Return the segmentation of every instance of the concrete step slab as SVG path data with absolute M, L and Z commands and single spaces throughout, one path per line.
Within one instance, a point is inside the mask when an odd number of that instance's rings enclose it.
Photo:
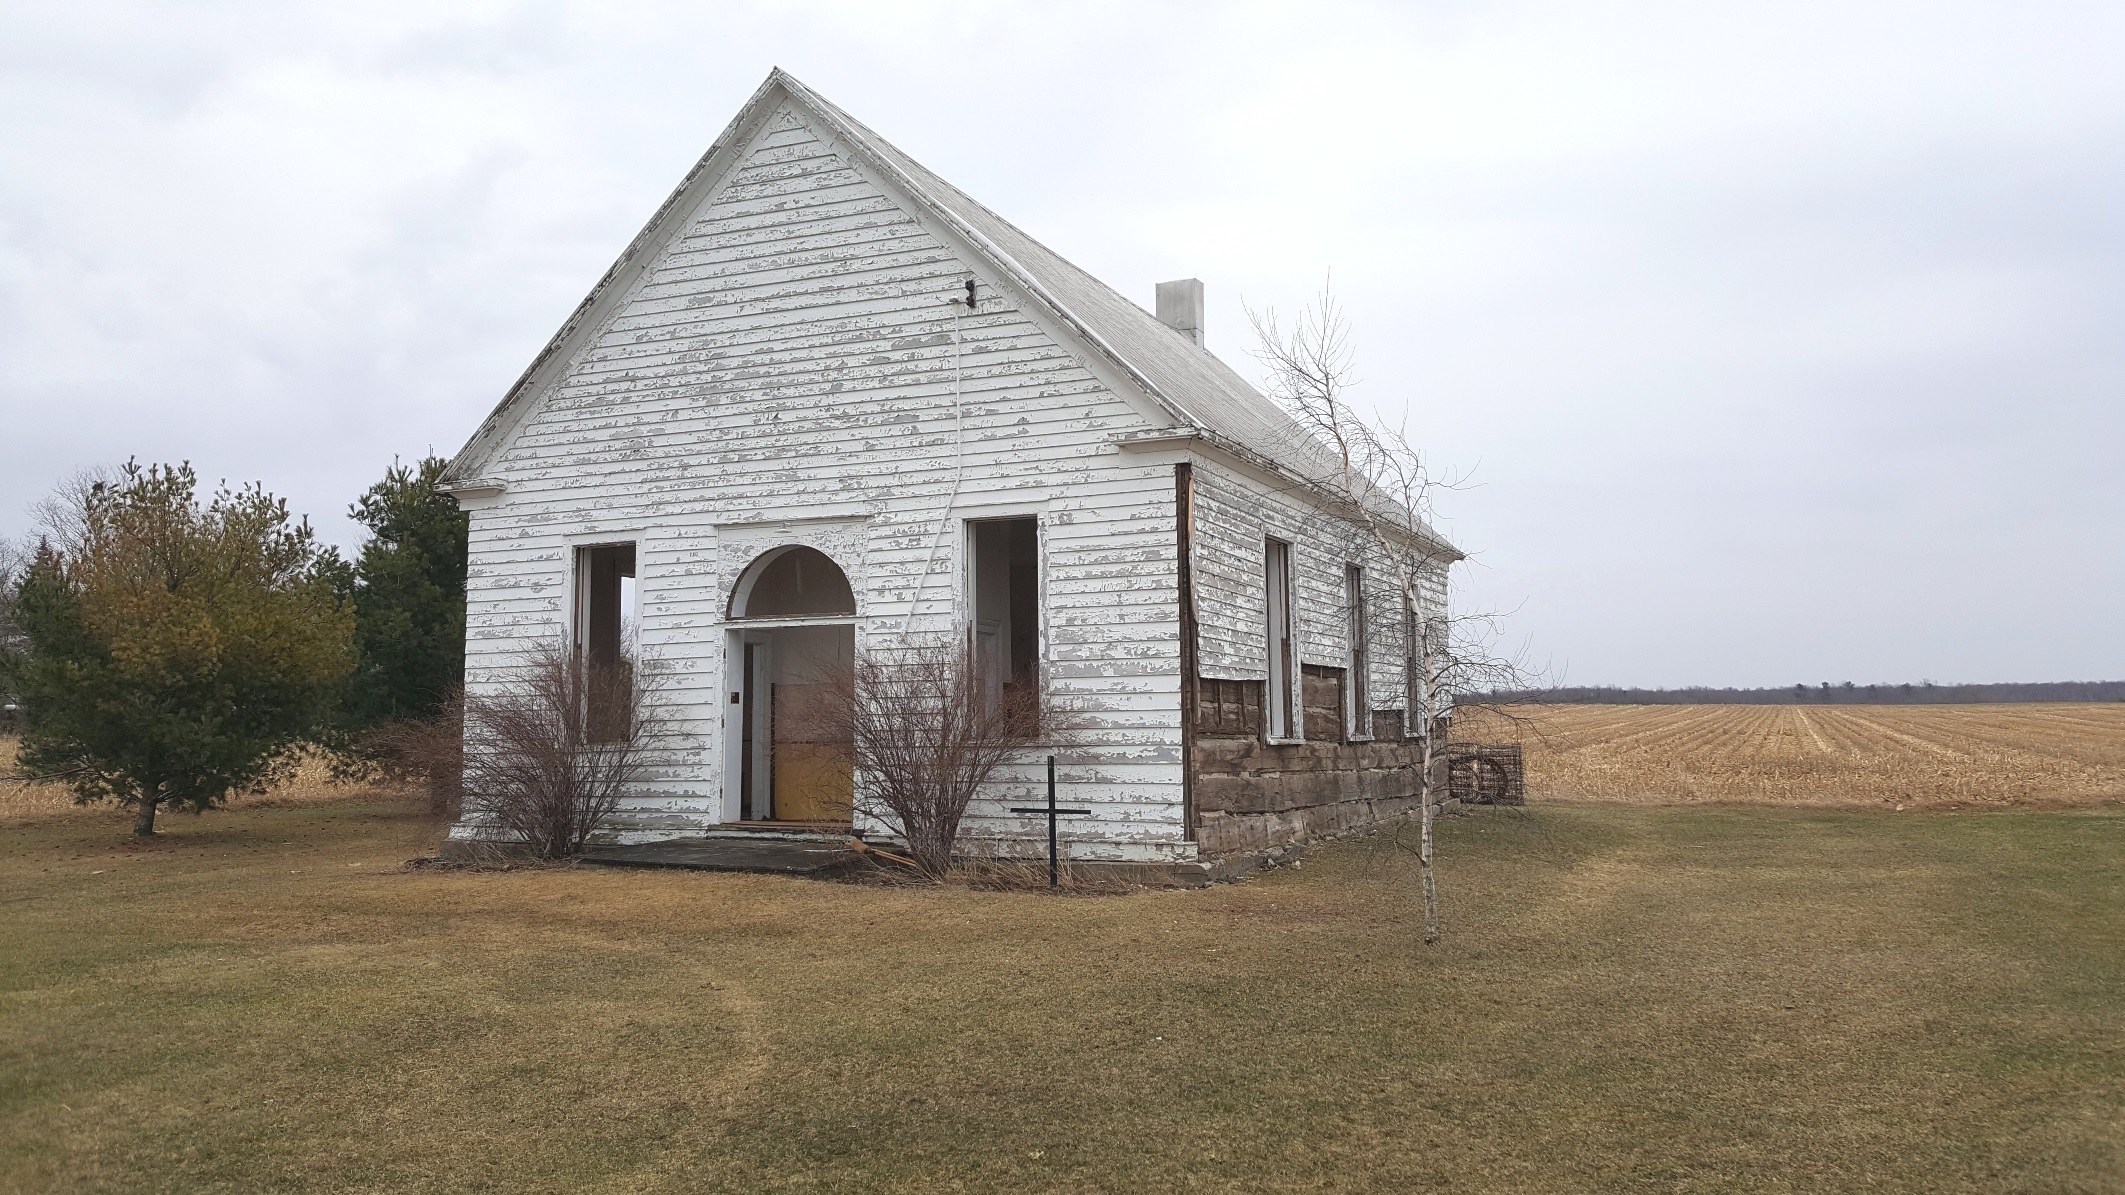
M 808 875 L 818 875 L 851 865 L 860 857 L 842 843 L 846 839 L 817 838 L 783 838 L 726 836 L 710 838 L 684 838 L 637 845 L 592 848 L 582 858 L 582 863 L 598 866 L 678 868 L 694 870 Z

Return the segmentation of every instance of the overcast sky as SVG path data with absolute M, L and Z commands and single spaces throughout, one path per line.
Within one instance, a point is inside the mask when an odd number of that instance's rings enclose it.
M 1447 529 L 1473 552 L 1463 605 L 1512 609 L 1510 642 L 1566 683 L 1769 685 L 1829 681 L 2125 678 L 2125 4 L 1817 3 L 1036 4 L 212 3 L 0 4 L 0 535 L 28 532 L 27 505 L 76 468 L 126 459 L 193 461 L 205 477 L 263 481 L 342 544 L 356 539 L 345 507 L 396 456 L 451 455 L 767 72 L 779 64 L 987 204 L 1147 307 L 1157 280 L 1200 276 L 1211 294 L 1210 347 L 1253 377 L 1241 304 L 1296 308 L 1330 270 L 1356 327 L 1365 403 L 1406 415 L 1441 466 L 1472 473 L 1475 486 L 1446 498 Z

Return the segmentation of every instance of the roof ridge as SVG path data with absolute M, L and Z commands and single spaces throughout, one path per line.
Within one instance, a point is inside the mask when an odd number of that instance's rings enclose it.
M 1216 354 L 1156 319 L 1155 315 L 1003 217 L 786 72 L 779 73 L 784 89 L 836 125 L 915 197 L 959 228 L 1105 356 L 1116 362 L 1146 394 L 1186 424 L 1274 457 L 1295 452 L 1318 458 L 1311 464 L 1330 470 L 1332 451 Z M 996 225 L 993 234 L 967 218 L 974 212 Z M 1019 251 L 998 243 L 995 232 L 1024 243 Z M 1078 295 L 1057 294 L 1057 282 L 1079 287 Z M 1040 262 L 1025 261 L 1027 250 L 1040 256 Z M 1050 280 L 1042 275 L 1059 273 L 1068 277 Z
M 746 132 L 788 101 L 807 111 L 917 206 L 944 223 L 1098 355 L 1176 423 L 1280 465 L 1295 479 L 1315 487 L 1326 487 L 1341 463 L 1329 447 L 1219 357 L 936 173 L 778 66 L 774 68 L 524 372 L 446 469 L 446 480 L 477 489 L 475 474 L 512 432 L 532 393 L 560 366 L 570 346 L 603 319 L 653 257 L 647 251 L 670 235 L 686 207 L 734 165 Z
M 841 127 L 836 131 L 870 152 L 875 164 L 895 176 L 895 182 L 948 221 L 1023 286 L 1128 375 L 1153 401 L 1192 425 L 1208 428 L 1208 424 L 1163 388 L 1040 278 L 1040 274 L 963 215 L 961 206 L 973 208 L 1037 248 L 1046 248 L 1010 221 L 926 167 L 846 111 L 778 68 L 777 74 L 786 91 Z M 1049 250 L 1058 262 L 1078 272 L 1084 279 L 1105 288 L 1098 279 Z M 949 193 L 942 197 L 933 192 L 941 189 Z M 1108 292 L 1127 302 L 1118 292 Z

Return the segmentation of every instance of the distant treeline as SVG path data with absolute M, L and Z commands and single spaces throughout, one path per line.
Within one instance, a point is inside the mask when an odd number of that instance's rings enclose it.
M 1568 704 L 1740 704 L 1765 705 L 1890 704 L 1939 704 L 2125 701 L 2125 681 L 1978 684 L 1937 684 L 1930 682 L 1895 684 L 1801 684 L 1783 688 L 1711 688 L 1653 689 L 1592 686 L 1466 696 L 1460 700 L 1467 704 L 1503 700 Z

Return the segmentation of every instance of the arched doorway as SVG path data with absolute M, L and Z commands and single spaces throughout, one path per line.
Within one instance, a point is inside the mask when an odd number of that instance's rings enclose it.
M 733 588 L 727 611 L 728 648 L 734 668 L 732 699 L 737 713 L 730 778 L 738 820 L 843 827 L 852 822 L 853 758 L 845 718 L 849 676 L 854 662 L 855 598 L 845 573 L 827 554 L 803 545 L 785 545 L 760 554 L 747 568 Z

